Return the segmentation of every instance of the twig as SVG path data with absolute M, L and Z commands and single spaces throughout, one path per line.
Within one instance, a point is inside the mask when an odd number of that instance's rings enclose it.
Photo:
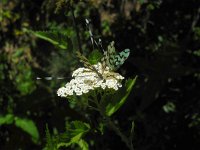
M 121 139 L 126 145 L 130 150 L 134 150 L 133 146 L 132 141 L 129 140 L 120 130 L 112 121 L 110 118 L 111 117 L 106 116 L 104 112 L 104 110 L 102 110 L 102 108 L 98 101 L 97 96 L 95 93 L 94 100 L 96 103 L 98 109 L 102 117 L 105 118 L 106 123 L 108 127 L 114 131 L 117 135 L 121 137 Z
M 134 150 L 133 145 L 131 140 L 129 143 L 129 140 L 120 130 L 111 120 L 110 118 L 106 116 L 106 118 L 105 118 L 108 125 L 113 131 L 115 131 L 116 134 L 121 137 L 121 139 L 126 145 L 130 150 Z
M 193 31 L 196 25 L 197 24 L 200 17 L 200 6 L 197 11 L 196 16 L 195 15 L 191 25 L 191 31 Z
M 76 19 L 74 13 L 74 11 L 73 6 L 70 6 L 71 14 L 72 14 L 73 22 L 76 33 L 78 44 L 79 49 L 80 53 L 83 53 L 81 45 L 80 35 L 79 34 L 79 30 L 77 26 Z
M 96 108 L 90 105 L 88 105 L 89 108 L 98 112 L 99 112 L 99 109 Z

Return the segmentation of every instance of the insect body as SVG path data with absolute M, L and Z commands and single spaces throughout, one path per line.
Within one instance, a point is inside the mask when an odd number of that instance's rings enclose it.
M 109 74 L 105 74 L 105 71 L 109 71 L 112 75 L 112 71 L 116 71 L 124 62 L 128 57 L 130 53 L 130 50 L 128 49 L 126 49 L 118 54 L 116 53 L 114 45 L 114 41 L 109 44 L 111 45 L 108 45 L 108 48 L 106 52 L 105 50 L 102 59 L 101 57 L 100 65 L 96 65 L 99 67 L 95 67 L 94 65 L 90 64 L 89 60 L 78 51 L 76 52 L 76 56 L 79 58 L 81 63 L 83 63 L 84 67 L 90 70 L 87 72 L 95 72 L 99 79 L 103 79 L 109 76 L 107 75 Z M 54 78 L 52 77 L 45 77 L 44 79 L 47 80 L 51 80 Z M 67 77 L 58 77 L 60 78 L 55 78 L 58 79 L 63 79 Z M 37 77 L 38 80 L 42 79 L 42 78 Z M 110 74 L 109 75 L 110 77 Z
M 103 77 L 101 73 L 92 65 L 88 62 L 90 61 L 78 51 L 76 53 L 78 58 L 80 59 L 80 62 L 82 62 L 86 68 L 87 68 L 94 72 L 102 79 L 103 79 Z
M 105 74 L 104 72 L 105 70 L 109 70 L 111 72 L 117 70 L 124 62 L 128 57 L 130 53 L 130 50 L 128 49 L 126 49 L 118 54 L 116 53 L 114 45 L 114 42 L 111 42 L 111 43 L 108 47 L 107 51 L 104 51 L 104 53 L 100 63 L 101 63 L 101 65 L 100 69 L 96 69 L 94 66 L 89 63 L 88 59 L 79 52 L 77 52 L 77 56 L 84 65 L 87 68 L 93 72 L 95 72 L 98 76 L 100 79 L 104 79 Z

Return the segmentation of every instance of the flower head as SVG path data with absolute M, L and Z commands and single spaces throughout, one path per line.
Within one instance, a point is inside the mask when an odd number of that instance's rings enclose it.
M 120 81 L 124 79 L 125 78 L 118 73 L 113 72 L 107 67 L 103 69 L 103 65 L 100 63 L 95 64 L 97 65 L 93 65 L 96 70 L 96 72 L 90 69 L 86 68 L 79 68 L 74 71 L 72 75 L 74 78 L 63 87 L 59 88 L 57 92 L 58 96 L 65 97 L 75 94 L 77 95 L 81 95 L 85 93 L 87 93 L 91 90 L 95 90 L 93 89 L 98 88 L 107 89 L 105 88 L 111 89 L 118 90 L 119 87 L 122 87 L 122 85 Z M 99 76 L 100 73 L 102 77 Z

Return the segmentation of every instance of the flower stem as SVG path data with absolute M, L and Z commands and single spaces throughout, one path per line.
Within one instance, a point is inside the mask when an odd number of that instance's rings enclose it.
M 113 122 L 109 116 L 108 116 L 104 113 L 104 109 L 102 109 L 101 105 L 100 105 L 96 96 L 95 96 L 94 100 L 101 115 L 105 120 L 107 126 L 111 129 L 120 137 L 121 137 L 121 139 L 126 145 L 130 150 L 134 150 L 132 142 L 132 140 L 128 140 L 130 139 L 124 135 L 120 130 Z
M 106 117 L 106 122 L 109 127 L 119 136 L 121 137 L 121 139 L 126 145 L 130 150 L 134 150 L 134 149 L 131 143 L 133 142 L 130 141 L 129 143 L 129 140 L 120 130 L 112 121 L 109 117 Z
M 81 42 L 79 33 L 79 29 L 77 25 L 76 20 L 74 13 L 74 9 L 72 5 L 71 4 L 70 8 L 73 20 L 73 22 L 76 34 L 77 38 L 78 46 L 80 53 L 83 53 L 81 45 Z

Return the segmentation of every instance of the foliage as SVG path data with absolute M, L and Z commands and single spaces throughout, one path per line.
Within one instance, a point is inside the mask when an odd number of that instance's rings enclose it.
M 0 125 L 9 124 L 13 123 L 14 117 L 12 114 L 8 114 L 5 116 L 1 116 L 0 119 Z
M 106 91 L 107 89 L 102 88 L 93 89 L 94 91 L 81 94 L 81 98 L 84 97 L 88 100 L 81 102 L 87 107 L 91 107 L 89 101 L 91 101 L 97 105 L 91 108 L 98 110 L 100 114 L 104 117 L 110 116 L 114 113 L 123 105 L 131 91 L 134 84 L 135 84 L 136 78 L 132 80 L 130 78 L 126 83 L 124 88 L 116 92 L 111 89 L 111 93 Z M 99 79 L 106 80 L 104 76 L 104 72 L 106 69 L 106 67 L 109 67 L 111 71 L 119 68 L 124 62 L 128 57 L 131 50 L 127 49 L 117 55 L 114 46 L 114 42 L 111 42 L 106 51 L 104 51 L 103 58 L 99 51 L 95 51 L 89 55 L 89 60 L 78 51 L 76 52 L 77 56 L 87 69 L 99 76 Z M 79 121 L 74 121 L 67 125 L 66 133 L 56 135 L 56 137 L 51 137 L 48 127 L 46 133 L 47 144 L 46 145 L 46 149 L 58 149 L 61 147 L 66 147 L 70 146 L 74 144 L 78 144 L 82 150 L 86 150 L 89 148 L 88 144 L 81 138 L 86 131 L 87 133 L 90 126 L 91 125 L 83 123 Z M 68 35 L 65 35 L 59 39 L 56 37 L 57 33 L 53 32 L 33 32 L 36 36 L 53 44 L 53 45 L 57 45 L 61 48 L 65 48 L 59 45 L 62 44 L 63 38 Z M 132 141 L 132 137 L 129 144 L 128 140 L 121 132 L 111 121 L 108 117 L 107 122 L 103 124 L 101 123 L 97 126 L 109 126 L 113 127 L 115 132 L 119 135 L 129 148 L 131 150 L 133 149 Z M 93 66 L 92 63 L 100 61 L 103 64 L 101 72 Z M 73 96 L 66 96 L 71 99 L 77 103 L 80 103 L 78 95 L 77 93 L 77 97 L 72 95 Z M 92 31 L 89 29 L 92 44 L 97 41 L 91 36 L 93 36 Z M 99 129 L 102 135 L 104 131 L 100 128 Z M 98 94 L 102 98 L 98 101 Z M 131 135 L 133 131 L 133 125 L 132 123 Z M 62 88 L 59 90 L 62 92 Z M 90 96 L 93 98 L 90 100 Z M 76 83 L 76 87 L 77 85 L 79 83 Z M 68 93 L 69 89 L 66 92 Z M 94 44 L 93 47 L 94 49 Z
M 110 97 L 106 99 L 102 102 L 104 106 L 105 105 L 106 105 L 105 107 L 105 111 L 106 115 L 110 116 L 114 114 L 125 102 L 127 99 L 129 95 L 132 90 L 133 86 L 135 85 L 136 77 L 134 79 L 130 79 L 126 81 L 125 86 L 126 87 L 122 87 L 119 91 L 119 92 L 116 93 Z M 112 98 L 111 102 L 109 99 L 111 99 Z
M 67 123 L 66 128 L 66 132 L 62 134 L 51 136 L 47 127 L 46 132 L 46 134 L 47 144 L 45 149 L 49 150 L 53 150 L 58 149 L 61 147 L 68 147 L 72 145 L 76 144 L 83 150 L 88 150 L 88 146 L 87 142 L 82 139 L 82 138 L 90 129 L 90 128 L 89 124 L 79 121 L 74 121 Z
M 67 34 L 68 33 L 66 33 L 63 31 L 32 31 L 33 34 L 37 37 L 47 41 L 62 49 L 68 49 L 69 40 L 70 40 Z

